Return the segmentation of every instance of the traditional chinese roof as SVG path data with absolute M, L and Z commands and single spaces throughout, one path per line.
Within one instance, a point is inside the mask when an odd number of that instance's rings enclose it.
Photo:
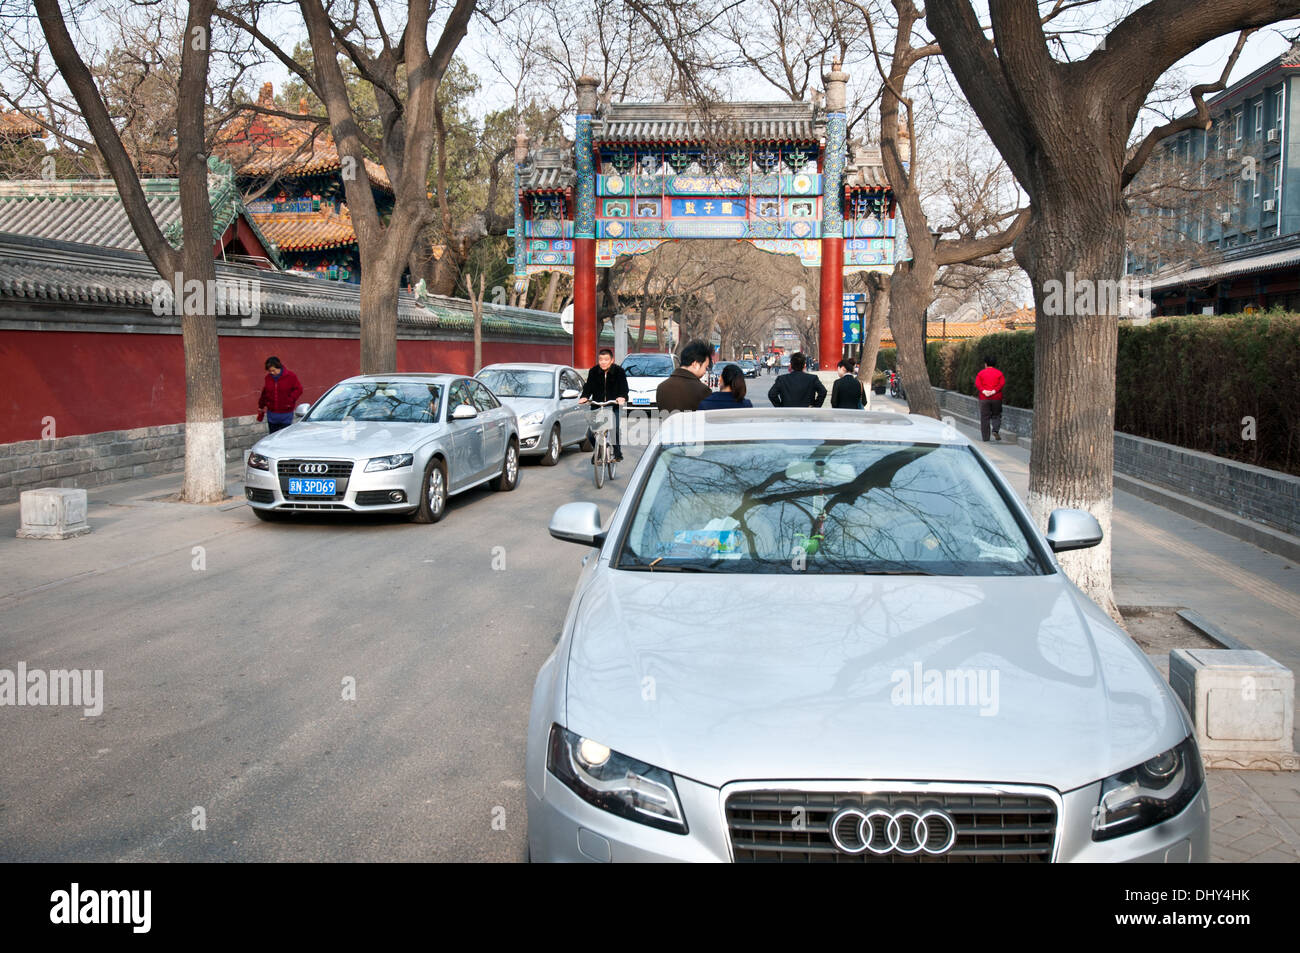
M 845 172 L 844 183 L 846 189 L 869 189 L 873 190 L 886 189 L 890 187 L 885 173 L 880 148 L 870 147 L 859 141 L 855 141 L 852 145 L 850 162 Z
M 298 108 L 301 120 L 251 111 L 245 111 L 225 125 L 217 135 L 214 150 L 224 159 L 234 165 L 238 175 L 245 178 L 294 177 L 337 174 L 342 169 L 342 162 L 328 125 L 309 117 L 306 99 L 301 99 Z M 392 192 L 391 184 L 382 164 L 366 159 L 364 165 L 372 186 Z M 262 85 L 257 105 L 266 109 L 278 109 L 273 93 L 273 85 L 269 82 Z
M 726 141 L 795 142 L 816 142 L 824 133 L 824 118 L 812 103 L 790 102 L 716 104 L 705 112 L 698 107 L 679 104 L 618 103 L 604 106 L 593 122 L 593 140 L 597 143 L 647 144 Z
M 0 182 L 0 232 L 102 247 L 137 251 L 142 250 L 120 198 L 115 182 L 111 180 L 34 179 Z M 281 267 L 274 242 L 263 232 L 244 207 L 229 168 L 210 159 L 209 197 L 212 208 L 213 244 L 217 243 L 236 220 L 242 217 L 277 267 Z M 140 182 L 150 211 L 167 241 L 178 249 L 182 243 L 181 209 L 179 179 L 145 179 Z
M 326 207 L 314 212 L 282 212 L 254 213 L 254 217 L 265 234 L 273 240 L 282 252 L 320 250 L 357 244 L 357 236 L 347 209 L 344 205 L 340 213 Z
M 1280 62 L 1283 67 L 1293 67 L 1300 66 L 1300 39 L 1293 41 L 1290 47 L 1282 56 Z
M 45 130 L 41 125 L 21 112 L 11 111 L 9 112 L 0 112 L 0 139 L 44 138 Z
M 521 191 L 557 191 L 572 188 L 577 180 L 571 150 L 565 148 L 547 147 L 531 151 L 520 169 Z

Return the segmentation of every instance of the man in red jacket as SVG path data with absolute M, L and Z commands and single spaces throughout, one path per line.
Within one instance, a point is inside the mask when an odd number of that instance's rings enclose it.
M 983 368 L 975 377 L 975 387 L 980 403 L 980 425 L 982 440 L 988 443 L 991 428 L 993 438 L 997 441 L 1001 441 L 1000 432 L 1003 392 L 1005 381 L 1004 375 L 997 369 L 994 358 L 985 358 Z
M 257 418 L 259 422 L 266 416 L 269 432 L 273 433 L 293 423 L 293 409 L 304 391 L 295 373 L 284 368 L 279 358 L 275 356 L 271 356 L 266 359 L 265 366 L 267 373 L 259 401 L 259 412 Z

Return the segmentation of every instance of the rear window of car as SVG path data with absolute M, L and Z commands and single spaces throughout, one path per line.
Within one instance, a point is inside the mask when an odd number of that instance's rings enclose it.
M 1035 575 L 1049 571 L 999 490 L 968 446 L 874 442 L 780 441 L 774 440 L 663 447 L 645 479 L 615 562 L 616 568 L 655 571 L 845 574 L 902 574 L 970 576 Z
M 671 375 L 674 370 L 673 358 L 669 355 L 656 355 L 629 355 L 624 361 L 622 366 L 627 377 L 666 377 Z

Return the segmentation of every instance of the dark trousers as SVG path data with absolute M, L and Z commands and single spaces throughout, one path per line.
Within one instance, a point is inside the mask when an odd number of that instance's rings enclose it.
M 987 442 L 990 437 L 990 430 L 996 434 L 1000 432 L 1000 428 L 1002 412 L 1002 400 L 980 400 L 980 428 L 982 440 Z
M 268 417 L 267 421 L 269 433 L 274 433 L 287 427 L 293 422 L 291 417 L 288 421 L 278 422 L 272 420 Z
M 613 418 L 612 437 L 610 441 L 612 450 L 615 456 L 621 457 L 621 419 L 623 407 L 617 405 L 607 408 L 594 408 L 598 411 L 609 411 Z M 594 432 L 590 427 L 587 432 L 588 443 L 594 443 Z

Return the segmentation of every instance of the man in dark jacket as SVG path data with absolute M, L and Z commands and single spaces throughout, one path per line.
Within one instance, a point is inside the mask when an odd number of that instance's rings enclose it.
M 614 459 L 620 462 L 623 458 L 621 451 L 620 423 L 621 409 L 626 403 L 629 396 L 629 389 L 626 376 L 621 366 L 615 363 L 613 352 L 610 348 L 601 348 L 598 354 L 598 364 L 588 371 L 586 380 L 578 403 L 616 401 L 619 406 L 615 408 L 613 445 Z
M 865 392 L 860 380 L 853 373 L 851 363 L 846 360 L 840 360 L 837 367 L 838 379 L 832 387 L 831 396 L 831 407 L 838 409 L 861 409 L 865 406 L 866 400 Z
M 712 349 L 702 341 L 696 340 L 688 343 L 683 349 L 680 356 L 680 366 L 665 380 L 659 384 L 656 390 L 656 404 L 661 414 L 676 411 L 695 411 L 702 400 L 710 394 L 711 390 L 703 381 L 711 363 Z
M 267 373 L 262 391 L 259 399 L 257 420 L 260 422 L 265 414 L 268 424 L 268 432 L 273 433 L 292 424 L 294 409 L 303 392 L 302 384 L 293 372 L 284 368 L 279 358 L 275 356 L 271 356 L 266 359 L 264 366 Z
M 804 355 L 797 351 L 790 359 L 790 373 L 778 376 L 768 395 L 773 407 L 822 407 L 828 392 L 818 378 L 804 370 L 806 363 Z

